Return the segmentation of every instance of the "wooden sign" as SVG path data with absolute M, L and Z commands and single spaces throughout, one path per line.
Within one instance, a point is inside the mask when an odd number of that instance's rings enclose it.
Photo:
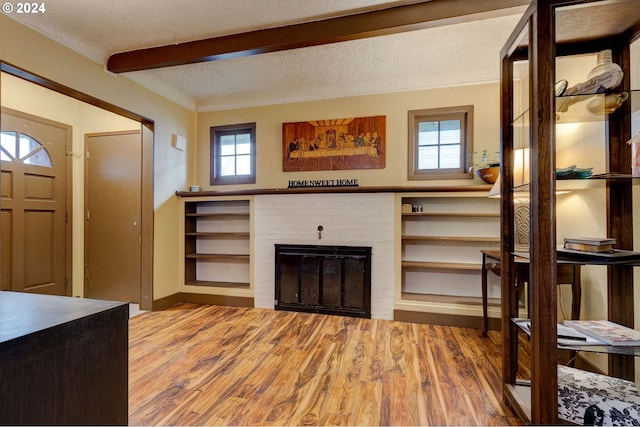
M 290 180 L 288 184 L 288 188 L 296 188 L 319 187 L 358 187 L 359 185 L 358 179 L 317 179 L 315 180 Z

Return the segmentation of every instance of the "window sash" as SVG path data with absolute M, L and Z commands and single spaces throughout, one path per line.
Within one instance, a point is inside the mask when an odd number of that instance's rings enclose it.
M 8 162 L 21 162 L 27 165 L 41 166 L 50 168 L 53 167 L 49 154 L 45 147 L 38 141 L 34 138 L 26 134 L 12 131 L 2 131 L 0 134 L 0 160 Z
M 409 164 L 408 176 L 409 180 L 430 179 L 473 179 L 471 171 L 472 135 L 473 126 L 472 121 L 473 106 L 462 106 L 449 108 L 409 111 L 410 132 L 409 139 Z
M 418 170 L 427 170 L 460 169 L 464 159 L 461 155 L 461 148 L 464 140 L 463 133 L 463 121 L 459 119 L 436 120 L 430 119 L 417 121 L 417 166 Z M 427 128 L 426 131 L 421 128 Z
M 255 183 L 255 122 L 250 124 L 234 125 L 211 127 L 211 185 Z

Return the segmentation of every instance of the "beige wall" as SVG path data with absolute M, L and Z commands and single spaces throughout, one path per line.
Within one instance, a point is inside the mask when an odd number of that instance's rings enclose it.
M 175 133 L 186 136 L 190 144 L 195 143 L 195 113 L 144 88 L 123 76 L 116 76 L 104 71 L 103 66 L 89 60 L 0 14 L 0 58 L 11 64 L 146 117 L 155 121 L 154 163 L 154 262 L 154 300 L 177 292 L 179 264 L 181 259 L 176 242 L 181 238 L 178 228 L 178 202 L 174 192 L 187 186 L 187 152 L 177 150 L 171 146 L 171 136 Z M 81 245 L 81 235 L 73 234 L 74 246 Z M 5 83 L 3 78 L 0 87 L 4 98 Z M 79 200 L 76 192 L 82 193 L 74 186 L 74 200 Z M 74 277 L 74 293 L 78 286 Z M 79 107 L 67 107 L 72 111 Z
M 407 181 L 407 114 L 409 110 L 471 104 L 475 104 L 475 121 L 474 138 L 476 151 L 497 152 L 499 143 L 498 84 L 491 84 L 390 94 L 374 95 L 235 110 L 195 113 L 144 88 L 123 76 L 118 76 L 105 72 L 103 66 L 85 58 L 0 14 L 0 58 L 9 63 L 153 120 L 155 124 L 154 163 L 154 300 L 178 292 L 180 256 L 177 243 L 182 238 L 179 228 L 179 201 L 173 193 L 196 183 L 208 190 L 209 158 L 209 126 L 257 121 L 258 153 L 257 184 L 249 187 L 282 188 L 292 179 L 332 178 L 337 177 L 358 178 L 361 186 L 443 184 L 437 181 L 423 182 Z M 387 115 L 387 167 L 379 170 L 343 171 L 326 171 L 314 173 L 283 173 L 281 162 L 281 131 L 283 122 L 366 116 Z M 4 99 L 15 108 L 74 125 L 74 153 L 81 150 L 81 135 L 86 131 L 102 130 L 103 120 L 98 128 L 84 122 L 91 114 L 68 99 L 60 99 L 57 106 L 44 107 L 36 101 L 30 107 L 24 104 L 29 97 L 23 97 L 18 83 L 11 83 L 17 91 L 11 94 L 9 79 L 3 78 L 0 84 Z M 80 162 L 74 168 L 74 210 L 80 212 L 83 204 L 80 176 L 84 173 Z M 74 251 L 74 294 L 81 293 L 82 251 Z M 176 133 L 187 136 L 189 146 L 186 153 L 171 147 L 171 136 Z M 74 247 L 82 248 L 83 234 L 78 224 L 74 229 Z M 462 182 L 466 184 L 479 183 L 478 178 Z M 219 187 L 215 189 L 231 189 L 235 187 Z
M 224 111 L 202 112 L 198 113 L 196 170 L 191 184 L 198 184 L 204 189 L 222 190 L 240 188 L 287 188 L 288 180 L 353 178 L 358 178 L 360 186 L 400 186 L 423 185 L 462 185 L 483 183 L 477 177 L 473 180 L 435 181 L 407 181 L 408 111 L 412 110 L 474 104 L 474 147 L 477 152 L 488 149 L 489 154 L 499 152 L 499 85 L 495 83 L 488 84 L 417 91 L 322 100 Z M 300 172 L 282 172 L 282 123 L 352 117 L 363 117 L 385 115 L 387 127 L 386 132 L 387 149 L 386 156 L 386 167 L 382 169 L 338 171 Z M 209 138 L 211 126 L 243 123 L 256 121 L 257 157 L 257 184 L 247 186 L 224 186 L 210 187 L 209 182 Z

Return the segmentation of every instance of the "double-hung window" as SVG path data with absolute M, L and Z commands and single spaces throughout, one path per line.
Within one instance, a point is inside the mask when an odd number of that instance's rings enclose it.
M 255 123 L 248 123 L 235 125 L 217 126 L 210 128 L 211 150 L 211 185 L 232 184 L 247 184 L 256 182 L 255 162 L 256 164 Z
M 473 106 L 456 107 L 409 111 L 409 161 L 408 176 L 409 180 L 432 179 L 463 179 L 474 178 L 470 172 L 471 164 L 471 155 L 473 148 L 472 138 L 473 132 Z

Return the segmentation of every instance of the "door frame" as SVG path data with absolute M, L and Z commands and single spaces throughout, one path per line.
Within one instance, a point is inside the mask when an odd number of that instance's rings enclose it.
M 141 280 L 140 309 L 145 310 L 151 310 L 153 301 L 153 242 L 154 220 L 154 199 L 153 195 L 154 189 L 153 171 L 154 143 L 154 121 L 148 118 L 74 89 L 1 60 L 0 61 L 0 71 L 22 79 L 105 110 L 128 118 L 141 123 L 142 141 L 142 220 L 141 229 L 142 240 L 141 255 Z
M 64 165 L 65 177 L 65 202 L 64 202 L 65 216 L 65 294 L 71 297 L 73 287 L 72 278 L 73 246 L 72 233 L 73 215 L 72 217 L 73 195 L 73 181 L 71 156 L 65 155 Z M 72 146 L 72 126 L 25 112 L 6 107 L 0 106 L 0 112 L 18 118 L 32 121 L 59 128 L 64 129 L 66 134 L 64 150 L 65 154 L 71 152 Z M 0 122 L 0 129 L 2 127 Z

